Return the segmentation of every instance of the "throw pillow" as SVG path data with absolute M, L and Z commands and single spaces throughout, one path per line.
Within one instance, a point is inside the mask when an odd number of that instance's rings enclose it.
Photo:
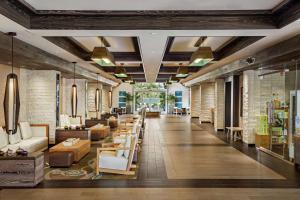
M 33 136 L 32 130 L 30 126 L 29 122 L 21 122 L 19 123 L 20 125 L 21 135 L 24 140 L 32 138 Z
M 8 145 L 8 136 L 6 132 L 5 132 L 1 126 L 0 127 L 0 149 L 1 149 Z

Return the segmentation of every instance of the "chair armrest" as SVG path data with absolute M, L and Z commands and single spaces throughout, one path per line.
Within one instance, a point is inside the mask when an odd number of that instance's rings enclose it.
M 102 148 L 112 147 L 116 144 L 112 143 L 102 143 L 102 147 L 101 145 Z
M 32 124 L 30 125 L 32 130 L 33 136 L 34 137 L 48 137 L 49 139 L 49 125 L 47 124 Z

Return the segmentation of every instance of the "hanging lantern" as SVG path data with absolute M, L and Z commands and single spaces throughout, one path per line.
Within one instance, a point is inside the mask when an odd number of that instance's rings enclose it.
M 95 94 L 95 103 L 96 117 L 98 120 L 98 114 L 100 110 L 100 91 L 98 85 L 99 87 L 99 74 L 97 74 L 97 86 Z
M 74 66 L 74 82 L 72 86 L 71 102 L 72 108 L 72 117 L 75 118 L 76 118 L 77 114 L 77 106 L 78 102 L 77 93 L 77 87 L 75 83 L 75 68 L 76 62 L 73 62 Z
M 109 100 L 108 104 L 109 108 L 112 108 L 112 89 L 110 89 L 108 96 L 109 96 Z
M 12 40 L 11 45 L 12 45 L 11 50 L 11 59 L 12 73 L 8 74 L 6 83 L 4 101 L 3 103 L 4 107 L 5 122 L 6 132 L 9 134 L 15 134 L 17 131 L 17 125 L 19 117 L 20 107 L 19 89 L 18 84 L 18 78 L 16 74 L 14 74 L 14 51 L 13 53 L 14 47 L 14 36 L 16 36 L 16 33 L 8 33 L 9 37 L 10 35 Z

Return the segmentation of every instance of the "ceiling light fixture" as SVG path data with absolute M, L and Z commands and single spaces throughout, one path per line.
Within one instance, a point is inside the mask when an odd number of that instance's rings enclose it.
M 11 65 L 12 69 L 11 73 L 7 75 L 7 78 L 5 92 L 4 100 L 3 104 L 4 108 L 5 122 L 6 132 L 9 134 L 15 134 L 17 131 L 17 126 L 19 118 L 20 106 L 20 99 L 19 94 L 18 79 L 17 75 L 14 72 L 14 38 L 16 35 L 16 33 L 10 32 L 8 34 L 11 38 Z
M 72 117 L 75 118 L 76 118 L 77 114 L 77 106 L 78 102 L 77 91 L 77 85 L 75 83 L 75 74 L 76 62 L 72 62 L 74 66 L 74 71 L 73 69 L 74 74 L 73 81 L 72 89 L 71 98 Z
M 176 77 L 179 78 L 186 78 L 189 74 L 189 72 L 188 67 L 182 66 L 182 63 L 178 64 L 180 65 L 177 71 Z
M 115 71 L 114 75 L 118 78 L 127 78 L 128 76 L 124 67 L 119 67 L 117 66 L 115 70 Z M 122 64 L 121 64 L 122 66 L 124 65 Z
M 169 80 L 170 83 L 175 83 L 179 82 L 179 78 L 178 78 L 175 76 L 171 76 Z
M 134 82 L 133 81 L 133 80 L 132 76 L 128 75 L 124 80 L 123 78 L 123 82 L 128 83 Z
M 101 37 L 101 47 L 95 47 L 93 50 L 92 56 L 91 59 L 95 62 L 101 66 L 115 66 L 114 56 L 112 54 L 105 46 L 103 47 L 102 48 L 103 41 L 103 37 Z
M 197 66 L 201 67 L 205 65 L 214 59 L 213 53 L 210 47 L 199 47 L 198 50 L 193 53 L 190 60 L 190 66 Z

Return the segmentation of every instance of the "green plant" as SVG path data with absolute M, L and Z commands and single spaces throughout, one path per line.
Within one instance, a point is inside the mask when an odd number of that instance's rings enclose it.
M 171 94 L 168 94 L 167 100 L 169 104 L 175 104 L 175 99 L 176 99 L 175 95 Z
M 129 103 L 133 101 L 133 95 L 127 92 L 126 93 L 126 101 Z

